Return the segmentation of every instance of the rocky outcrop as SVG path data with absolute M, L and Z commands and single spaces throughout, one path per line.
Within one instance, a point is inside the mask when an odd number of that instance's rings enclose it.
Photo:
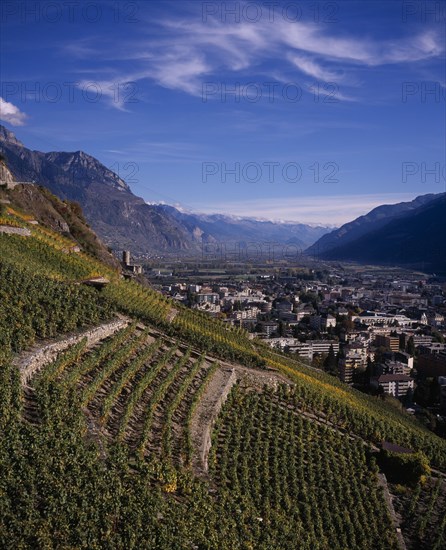
M 7 188 L 10 188 L 14 186 L 14 179 L 11 173 L 4 162 L 0 159 L 0 185 L 5 185 L 6 183 Z
M 11 185 L 0 187 L 0 204 L 9 204 L 13 210 L 26 214 L 27 223 L 34 225 L 38 224 L 51 229 L 73 240 L 73 245 L 93 256 L 115 269 L 120 267 L 119 263 L 107 249 L 88 225 L 78 204 L 64 202 L 44 188 L 30 183 L 25 184 L 15 181 L 13 187 Z M 7 209 L 1 208 L 4 214 Z M 4 225 L 12 225 L 7 223 Z

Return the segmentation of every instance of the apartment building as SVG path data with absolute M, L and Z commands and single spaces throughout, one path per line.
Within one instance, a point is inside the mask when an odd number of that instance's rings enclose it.
M 385 393 L 393 396 L 398 398 L 403 397 L 407 394 L 409 390 L 413 390 L 414 386 L 414 380 L 410 377 L 406 375 L 402 374 L 383 374 L 372 381 L 372 384 L 376 387 L 381 387 Z
M 398 352 L 400 345 L 399 337 L 395 336 L 390 336 L 377 334 L 375 338 L 375 345 L 378 347 L 383 347 L 390 350 L 394 352 Z

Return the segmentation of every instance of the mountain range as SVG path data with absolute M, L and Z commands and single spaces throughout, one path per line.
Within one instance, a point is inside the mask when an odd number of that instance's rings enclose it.
M 255 243 L 274 242 L 280 244 L 292 244 L 304 250 L 329 231 L 332 227 L 293 223 L 277 223 L 246 218 L 238 218 L 221 215 L 207 215 L 184 213 L 171 206 L 159 204 L 148 204 L 141 198 L 133 194 L 126 182 L 96 159 L 82 151 L 70 152 L 44 152 L 28 150 L 8 129 L 0 125 L 0 147 L 9 168 L 17 181 L 35 182 L 48 188 L 60 198 L 79 202 L 89 223 L 107 245 L 116 250 L 130 249 L 134 254 L 172 253 L 199 254 L 203 246 L 212 243 Z
M 417 269 L 446 273 L 446 193 L 440 194 L 429 194 L 417 197 L 414 201 L 381 206 L 324 236 L 306 250 L 306 254 L 326 260 L 348 260 L 363 263 L 397 265 Z
M 409 202 L 380 206 L 337 229 L 328 226 L 293 223 L 282 223 L 215 214 L 209 215 L 186 212 L 166 204 L 148 204 L 141 198 L 133 194 L 126 182 L 96 159 L 82 151 L 45 153 L 28 149 L 8 129 L 0 125 L 0 149 L 12 174 L 16 181 L 35 182 L 47 188 L 60 198 L 78 202 L 81 206 L 86 219 L 105 244 L 117 251 L 129 249 L 136 255 L 172 254 L 197 255 L 210 245 L 226 244 L 230 251 L 235 244 L 242 248 L 261 243 L 292 245 L 305 251 L 308 256 L 328 260 L 344 260 L 379 264 L 398 265 L 425 270 L 446 272 L 446 255 L 444 250 L 446 239 L 446 194 L 425 194 Z

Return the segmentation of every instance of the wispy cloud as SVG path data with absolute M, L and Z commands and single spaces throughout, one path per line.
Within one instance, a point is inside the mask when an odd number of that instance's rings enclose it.
M 302 72 L 323 81 L 328 82 L 337 82 L 343 79 L 343 73 L 334 71 L 328 70 L 323 67 L 315 61 L 307 57 L 301 55 L 293 54 L 289 54 L 288 59 L 292 64 Z
M 200 95 L 202 87 L 202 77 L 212 72 L 212 67 L 206 60 L 205 56 L 201 53 L 193 49 L 179 48 L 168 52 L 152 63 L 152 67 L 148 69 L 146 76 L 152 78 L 160 85 L 168 89 L 181 90 L 192 95 Z
M 125 159 L 139 164 L 156 163 L 181 163 L 188 162 L 200 165 L 207 157 L 210 160 L 214 158 L 208 151 L 205 144 L 195 144 L 190 142 L 168 141 L 170 142 L 150 141 L 140 141 L 128 147 L 118 150 L 106 150 L 107 153 L 123 155 Z
M 83 80 L 76 82 L 76 86 L 85 94 L 87 94 L 92 97 L 106 98 L 109 105 L 121 111 L 128 112 L 128 98 L 132 96 L 131 88 L 135 86 L 135 80 L 132 75 L 128 75 L 126 78 L 122 79 L 118 77 L 114 80 L 113 78 L 96 80 Z M 126 87 L 130 88 L 127 92 L 125 91 Z
M 245 201 L 229 201 L 221 203 L 217 207 L 203 204 L 194 204 L 194 210 L 206 213 L 218 213 L 259 218 L 276 221 L 287 221 L 308 223 L 333 224 L 340 225 L 367 213 L 372 209 L 383 204 L 394 204 L 400 202 L 413 200 L 415 196 L 409 193 L 384 194 L 329 196 L 317 196 L 278 198 L 268 198 Z
M 344 87 L 355 87 L 359 85 L 354 75 L 356 70 L 390 64 L 400 64 L 429 59 L 440 56 L 445 50 L 440 37 L 435 31 L 427 30 L 417 35 L 394 39 L 374 40 L 369 37 L 336 35 L 331 28 L 310 23 L 278 21 L 273 24 L 261 21 L 255 24 L 249 22 L 227 23 L 216 21 L 203 22 L 190 17 L 181 19 L 158 20 L 158 38 L 148 37 L 129 41 L 122 45 L 118 57 L 110 58 L 110 50 L 104 45 L 97 50 L 96 57 L 108 62 L 130 60 L 133 66 L 138 65 L 137 75 L 123 74 L 121 80 L 151 79 L 160 86 L 199 97 L 205 79 L 236 78 L 240 73 L 244 77 L 261 74 L 273 79 L 278 72 L 294 78 L 304 74 L 324 82 L 342 82 Z M 77 57 L 88 59 L 91 55 L 92 44 L 81 40 L 78 45 L 70 45 L 68 51 Z M 353 100 L 350 93 L 337 94 L 338 99 Z M 118 102 L 115 107 L 123 109 Z
M 0 119 L 14 126 L 22 126 L 26 123 L 27 115 L 24 113 L 17 107 L 11 103 L 6 101 L 0 96 Z

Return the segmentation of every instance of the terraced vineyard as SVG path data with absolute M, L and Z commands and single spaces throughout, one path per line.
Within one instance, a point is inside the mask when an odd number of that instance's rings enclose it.
M 423 485 L 417 485 L 415 489 L 400 487 L 392 487 L 396 502 L 396 509 L 402 517 L 402 526 L 407 548 L 411 550 L 441 550 L 446 548 L 446 480 L 441 478 L 431 478 Z
M 211 473 L 220 490 L 224 508 L 237 517 L 240 538 L 246 541 L 247 547 L 283 549 L 295 548 L 308 549 L 327 549 L 368 548 L 388 550 L 398 548 L 391 520 L 381 490 L 378 486 L 375 472 L 362 443 L 353 441 L 334 430 L 308 420 L 297 413 L 284 388 L 278 393 L 268 391 L 261 394 L 236 387 L 232 392 L 217 423 L 210 459 Z
M 7 264 L 2 261 L 0 265 L 0 347 L 16 351 L 20 351 L 31 344 L 38 338 L 53 338 L 59 334 L 67 333 L 81 327 L 98 324 L 102 320 L 109 319 L 113 314 L 113 305 L 91 287 L 64 283 L 47 278 L 27 270 L 23 270 Z M 2 246 L 2 238 L 0 234 L 0 251 Z
M 26 217 L 14 216 L 7 219 L 31 230 L 31 236 L 0 235 L 0 486 L 0 548 L 131 548 L 220 550 L 296 548 L 300 550 L 396 548 L 395 532 L 376 478 L 376 468 L 367 451 L 383 439 L 424 451 L 435 468 L 446 468 L 446 443 L 410 417 L 323 374 L 269 349 L 240 330 L 179 305 L 151 289 L 121 278 L 119 273 L 73 248 L 73 241 L 38 226 L 28 225 Z M 76 342 L 24 384 L 13 356 L 41 339 L 72 335 L 72 331 L 99 329 L 117 314 L 133 319 L 126 328 L 93 345 L 76 335 Z M 444 543 L 444 489 L 438 490 L 429 478 L 403 528 L 412 548 L 441 548 Z M 246 384 L 232 393 L 216 423 L 207 477 L 193 459 L 206 460 L 208 437 L 217 409 L 237 375 Z M 102 291 L 78 283 L 83 279 L 101 274 L 110 281 Z M 289 381 L 276 392 L 263 388 L 263 381 L 273 387 Z M 218 361 L 229 361 L 220 370 Z
M 124 281 L 109 268 L 84 254 L 67 254 L 61 251 L 66 244 L 65 239 L 47 231 L 41 231 L 39 227 L 30 226 L 34 236 L 26 238 L 14 235 L 0 235 L 0 249 L 2 253 L 2 260 L 8 267 L 32 277 L 36 274 L 64 281 L 70 294 L 83 293 L 74 282 L 100 273 L 110 279 L 110 284 L 99 294 L 92 292 L 93 312 L 87 312 L 91 319 L 99 313 L 103 302 L 108 310 L 112 306 L 118 311 L 157 328 L 176 340 L 219 358 L 237 362 L 250 367 L 274 367 L 294 382 L 312 409 L 327 414 L 340 426 L 376 443 L 384 439 L 415 449 L 422 449 L 434 465 L 446 469 L 446 443 L 409 416 L 364 395 L 335 380 L 327 374 L 310 369 L 296 361 L 273 352 L 260 342 L 250 341 L 243 330 L 228 327 L 219 321 L 175 303 L 151 289 L 142 286 L 132 281 Z M 26 341 L 32 341 L 31 330 L 23 323 L 18 323 L 14 331 L 14 350 L 22 349 Z M 51 328 L 51 334 L 59 332 L 41 318 L 38 326 Z M 88 324 L 84 319 L 76 319 L 77 325 Z M 65 316 L 70 319 L 71 313 L 68 309 Z M 40 307 L 38 303 L 30 307 Z M 0 326 L 3 319 L 0 313 Z
M 189 412 L 193 407 L 215 366 L 197 353 L 181 345 L 175 345 L 140 324 L 132 323 L 126 328 L 91 349 L 86 349 L 85 339 L 62 354 L 31 381 L 30 387 L 26 388 L 25 417 L 32 422 L 39 423 L 36 402 L 44 400 L 51 391 L 51 385 L 58 384 L 66 393 L 74 392 L 88 419 L 90 428 L 106 440 L 124 443 L 132 450 L 141 455 L 166 459 L 178 465 L 188 466 L 191 458 L 190 439 L 187 430 Z

